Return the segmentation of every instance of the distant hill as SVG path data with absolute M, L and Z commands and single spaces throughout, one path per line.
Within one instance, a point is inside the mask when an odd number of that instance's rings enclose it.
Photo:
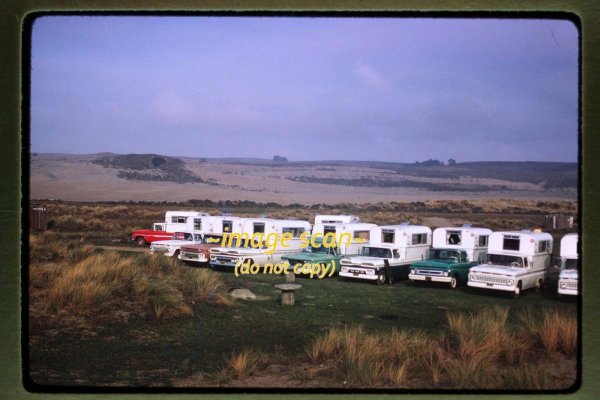
M 130 180 L 155 181 L 164 181 L 180 183 L 193 182 L 202 182 L 202 179 L 196 176 L 185 169 L 185 162 L 177 158 L 155 154 L 134 154 L 118 155 L 110 154 L 92 161 L 93 164 L 101 165 L 107 168 L 112 168 L 119 169 L 117 177 Z
M 190 199 L 204 199 L 214 201 L 249 201 L 284 204 L 313 204 L 368 203 L 404 201 L 425 201 L 435 199 L 484 199 L 577 200 L 579 164 L 550 162 L 468 162 L 449 165 L 434 165 L 371 161 L 326 160 L 320 161 L 275 161 L 271 159 L 175 157 L 156 154 L 48 154 L 38 153 L 31 156 L 30 185 L 32 198 L 83 200 L 186 201 Z

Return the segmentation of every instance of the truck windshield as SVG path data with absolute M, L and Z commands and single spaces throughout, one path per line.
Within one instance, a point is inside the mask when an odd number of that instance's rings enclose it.
M 526 266 L 525 265 L 522 257 L 516 256 L 506 255 L 488 254 L 488 264 L 498 265 L 505 266 L 518 267 L 522 268 Z
M 361 251 L 361 256 L 371 257 L 382 258 L 392 258 L 392 255 L 390 249 L 374 247 L 363 247 Z
M 579 270 L 579 264 L 578 259 L 565 258 L 563 262 L 563 269 Z
M 447 260 L 460 261 L 460 255 L 459 251 L 455 250 L 435 249 L 430 251 L 429 256 L 430 259 L 441 260 Z
M 222 242 L 222 236 L 206 235 L 204 237 L 198 238 L 200 239 L 196 241 L 198 241 L 205 244 L 218 244 Z

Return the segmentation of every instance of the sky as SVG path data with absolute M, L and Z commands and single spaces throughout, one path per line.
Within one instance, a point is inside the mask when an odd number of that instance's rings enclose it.
M 43 16 L 32 25 L 30 138 L 32 152 L 85 154 L 102 152 L 143 153 L 196 157 L 254 157 L 271 159 L 275 154 L 293 160 L 374 160 L 412 163 L 429 159 L 465 161 L 578 161 L 578 29 L 568 20 L 530 19 L 367 18 L 172 16 L 95 16 Z

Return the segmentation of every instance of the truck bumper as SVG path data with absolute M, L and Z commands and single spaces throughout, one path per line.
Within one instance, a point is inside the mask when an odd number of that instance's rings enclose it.
M 228 261 L 222 260 L 218 260 L 214 261 L 209 261 L 210 266 L 214 268 L 229 269 L 234 269 L 238 261 L 239 260 L 226 260 Z
M 195 253 L 181 252 L 178 256 L 179 259 L 183 261 L 189 262 L 202 263 L 206 263 L 210 261 L 204 254 Z
M 559 280 L 558 283 L 558 294 L 563 295 L 570 295 L 574 296 L 578 295 L 578 289 L 576 286 L 577 283 L 573 284 L 573 282 Z
M 412 273 L 408 275 L 409 280 L 420 281 L 426 281 L 437 282 L 450 283 L 452 277 L 448 276 L 434 276 L 426 275 L 412 274 Z
M 517 289 L 515 285 L 510 286 L 491 283 L 468 281 L 467 285 L 470 287 L 485 289 L 497 290 L 509 292 L 513 292 Z
M 378 279 L 378 275 L 376 274 L 371 275 L 367 274 L 360 273 L 344 272 L 340 272 L 342 271 L 338 272 L 338 276 L 347 278 L 358 279 L 372 280 L 375 281 Z

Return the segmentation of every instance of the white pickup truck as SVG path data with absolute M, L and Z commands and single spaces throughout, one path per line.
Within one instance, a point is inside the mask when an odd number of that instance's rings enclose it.
M 430 227 L 405 224 L 374 227 L 370 230 L 369 245 L 362 247 L 360 255 L 352 258 L 344 258 L 340 260 L 341 266 L 339 274 L 340 278 L 362 279 L 375 281 L 379 284 L 385 283 L 388 276 L 393 279 L 408 277 L 409 268 L 412 263 L 426 258 L 431 245 L 432 236 Z
M 524 290 L 531 288 L 540 288 L 545 280 L 551 259 L 553 240 L 551 235 L 540 231 L 522 230 L 524 231 L 494 232 L 489 237 L 487 264 L 478 265 L 471 268 L 468 277 L 468 286 L 478 288 L 511 292 L 517 297 Z
M 560 244 L 560 272 L 558 282 L 558 295 L 578 295 L 579 266 L 578 247 L 578 240 L 579 238 L 577 233 L 569 233 L 562 237 Z

